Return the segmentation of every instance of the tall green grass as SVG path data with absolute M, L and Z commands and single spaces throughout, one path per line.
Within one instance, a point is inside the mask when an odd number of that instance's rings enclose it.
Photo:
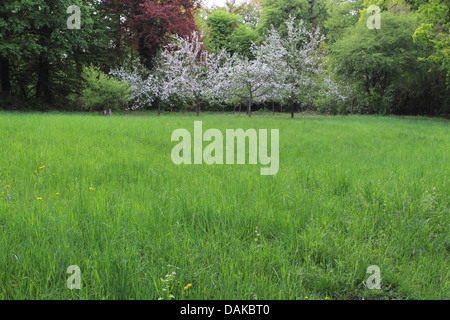
M 88 114 L 34 114 L 0 113 L 0 299 L 164 299 L 172 295 L 177 299 L 381 299 L 450 299 L 449 288 L 450 129 L 448 121 L 389 117 L 299 117 L 293 120 L 285 116 L 203 115 L 198 119 L 194 116 L 170 114 L 156 117 L 153 113 L 107 117 Z M 173 129 L 184 128 L 192 132 L 194 120 L 203 120 L 203 129 L 280 129 L 280 169 L 276 176 L 260 176 L 260 165 L 173 165 L 170 154 L 175 143 L 170 141 Z M 365 285 L 369 265 L 378 265 L 381 270 L 381 290 L 369 290 Z M 71 264 L 81 267 L 81 290 L 66 288 L 67 269 Z

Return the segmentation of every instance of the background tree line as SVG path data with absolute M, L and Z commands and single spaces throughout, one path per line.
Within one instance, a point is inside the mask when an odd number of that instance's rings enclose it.
M 224 8 L 202 8 L 201 1 L 187 0 L 7 0 L 0 3 L 0 34 L 1 108 L 13 110 L 96 110 L 106 107 L 129 109 L 169 109 L 236 110 L 245 104 L 247 112 L 261 108 L 292 113 L 309 109 L 331 114 L 363 113 L 445 115 L 450 113 L 449 12 L 450 0 L 252 0 L 242 4 L 229 0 Z M 68 30 L 66 23 L 70 15 L 66 11 L 71 4 L 81 8 L 81 30 Z M 367 29 L 368 8 L 372 3 L 381 7 L 381 29 Z M 311 39 L 320 39 L 314 48 L 306 48 Z M 175 86 L 184 87 L 183 91 L 170 90 Z M 178 77 L 182 69 L 184 77 Z

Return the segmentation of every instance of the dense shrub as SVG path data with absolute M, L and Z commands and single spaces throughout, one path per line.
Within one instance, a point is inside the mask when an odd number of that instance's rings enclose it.
M 118 110 L 126 108 L 131 96 L 130 87 L 126 81 L 119 81 L 104 73 L 99 68 L 92 66 L 84 68 L 83 73 L 83 78 L 85 81 L 85 85 L 81 93 L 81 100 L 85 109 L 91 111 L 98 111 L 106 109 Z

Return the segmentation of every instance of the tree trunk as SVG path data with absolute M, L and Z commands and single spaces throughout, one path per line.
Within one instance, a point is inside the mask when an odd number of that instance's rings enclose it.
M 42 56 L 40 58 L 39 56 L 38 71 L 38 80 L 36 86 L 36 98 L 40 98 L 42 93 L 43 94 L 45 102 L 51 104 L 52 102 L 52 96 L 50 88 L 50 64 L 47 58 Z
M 234 104 L 233 102 L 233 116 L 235 114 L 236 106 L 235 102 Z
M 79 77 L 79 79 L 81 79 L 83 66 L 82 67 L 82 63 L 80 60 L 81 54 L 82 56 L 82 51 L 77 47 L 76 47 L 73 49 L 74 53 L 73 58 L 74 60 L 77 77 Z
M 274 117 L 275 108 L 275 105 L 273 101 L 272 102 L 272 113 Z
M 241 114 L 242 104 L 242 100 L 239 104 L 239 116 Z
M 295 103 L 291 103 L 292 108 L 291 111 L 291 118 L 294 118 L 294 114 L 297 108 L 297 102 L 293 102 Z
M 116 65 L 117 61 L 119 61 L 122 55 L 122 49 L 121 38 L 122 36 L 121 31 L 122 25 L 121 18 L 120 14 L 117 14 L 115 18 L 115 24 L 116 22 L 114 35 L 115 39 L 115 47 L 113 53 L 114 51 L 114 58 L 112 62 L 112 68 L 116 70 Z
M 161 112 L 161 107 L 160 100 L 161 99 L 157 98 L 157 102 L 158 112 L 158 118 L 160 116 Z
M 197 117 L 199 117 L 200 109 L 200 102 L 198 98 L 195 98 L 196 109 L 196 113 Z
M 20 88 L 24 99 L 28 99 L 28 95 L 26 91 L 23 83 L 21 79 L 16 75 L 16 80 Z
M 45 53 L 41 53 L 38 58 L 36 90 L 35 94 L 37 99 L 43 96 L 43 101 L 48 104 L 51 104 L 53 99 L 51 90 L 50 85 L 50 63 L 49 58 Z M 40 37 L 38 42 L 42 47 L 51 48 L 51 39 L 52 29 L 47 26 L 43 26 L 40 30 Z
M 0 67 L 1 83 L 2 91 L 3 95 L 7 96 L 11 92 L 10 73 L 10 67 L 8 58 L 7 58 L 0 56 Z
M 252 95 L 250 95 L 248 103 L 248 108 L 247 112 L 249 117 L 251 117 L 252 110 L 251 112 L 252 104 Z

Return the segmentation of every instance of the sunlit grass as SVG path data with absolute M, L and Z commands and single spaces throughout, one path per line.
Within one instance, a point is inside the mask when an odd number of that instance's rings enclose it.
M 449 122 L 444 120 L 362 116 L 336 117 L 300 116 L 293 120 L 287 115 L 256 115 L 250 119 L 245 116 L 204 114 L 198 119 L 190 115 L 168 114 L 157 118 L 154 113 L 105 117 L 88 114 L 38 114 L 0 113 L 0 299 L 286 299 L 438 299 L 449 298 L 449 224 L 450 188 L 449 184 L 450 136 Z M 174 166 L 170 157 L 174 143 L 170 141 L 172 131 L 181 127 L 193 131 L 193 120 L 203 120 L 203 129 L 280 129 L 280 168 L 277 176 L 260 176 L 260 165 Z M 382 289 L 372 291 L 365 288 L 366 270 L 371 264 L 381 267 Z M 71 264 L 81 267 L 81 290 L 71 290 L 66 287 L 67 269 Z

